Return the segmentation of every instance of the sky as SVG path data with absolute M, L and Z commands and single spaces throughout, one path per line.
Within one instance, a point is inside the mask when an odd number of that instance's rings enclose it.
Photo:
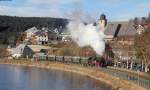
M 77 18 L 82 17 L 83 20 L 87 20 L 91 21 L 99 19 L 99 17 L 102 13 L 106 14 L 108 21 L 127 21 L 135 17 L 139 17 L 148 16 L 148 15 L 150 12 L 150 0 L 0 0 L 0 15 L 20 16 L 27 17 L 42 17 L 69 18 Z

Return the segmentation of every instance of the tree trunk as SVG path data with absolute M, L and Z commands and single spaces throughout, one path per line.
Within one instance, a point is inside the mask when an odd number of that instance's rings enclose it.
M 127 67 L 126 67 L 128 70 L 129 62 L 127 58 L 127 60 Z
M 133 61 L 131 61 L 130 68 L 131 71 L 133 67 Z
M 149 65 L 145 64 L 145 72 L 148 72 L 148 66 Z
M 142 60 L 142 71 L 144 71 L 144 62 Z
M 129 65 L 129 56 L 127 51 L 127 70 L 129 67 L 128 68 Z

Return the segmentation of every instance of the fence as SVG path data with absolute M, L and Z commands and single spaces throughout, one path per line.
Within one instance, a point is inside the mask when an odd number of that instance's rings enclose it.
M 100 70 L 110 74 L 114 76 L 119 77 L 119 78 L 131 81 L 139 85 L 140 86 L 150 89 L 150 79 L 148 79 L 141 77 L 137 75 L 133 75 L 122 71 L 114 70 L 116 69 L 104 68 L 100 68 Z

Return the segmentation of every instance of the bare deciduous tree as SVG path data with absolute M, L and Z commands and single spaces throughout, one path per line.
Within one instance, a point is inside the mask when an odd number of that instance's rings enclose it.
M 147 72 L 148 66 L 149 64 L 150 66 L 150 29 L 147 30 L 140 35 L 136 37 L 135 42 L 135 46 L 137 53 L 137 57 L 141 59 L 142 59 L 143 63 L 144 61 L 145 67 L 145 72 Z

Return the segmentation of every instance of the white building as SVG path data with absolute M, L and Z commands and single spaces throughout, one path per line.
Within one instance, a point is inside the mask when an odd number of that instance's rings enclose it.
M 35 33 L 39 31 L 36 27 L 33 27 L 25 31 L 26 33 L 26 39 L 28 39 L 35 35 Z
M 37 44 L 48 44 L 48 32 L 42 31 L 40 31 L 36 33 Z

